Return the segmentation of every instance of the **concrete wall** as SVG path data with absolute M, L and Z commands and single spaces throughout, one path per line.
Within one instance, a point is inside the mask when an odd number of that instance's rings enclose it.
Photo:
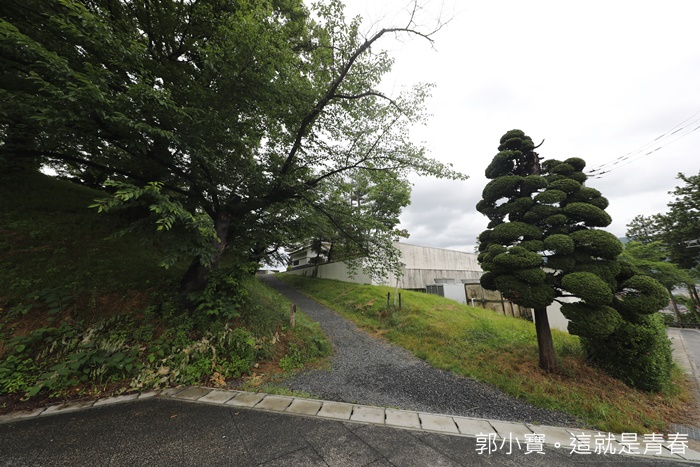
M 403 277 L 399 277 L 399 287 L 405 289 L 423 289 L 430 284 L 434 284 L 436 279 L 447 278 L 456 279 L 458 283 L 463 279 L 477 279 L 481 276 L 482 271 L 476 259 L 476 254 L 438 248 L 412 245 L 397 242 L 393 245 L 401 251 L 401 261 L 403 265 Z M 378 281 L 372 281 L 369 276 L 359 271 L 353 279 L 349 278 L 348 269 L 343 262 L 320 264 L 318 267 L 310 267 L 289 271 L 293 274 L 367 284 L 396 286 L 396 277 L 391 273 L 386 277 Z
M 288 271 L 288 273 L 308 277 L 315 277 L 323 279 L 327 279 L 364 284 L 370 284 L 375 285 L 369 276 L 358 270 L 354 277 L 350 279 L 350 272 L 347 266 L 342 262 L 335 262 L 333 263 L 327 263 L 316 266 L 311 266 Z
M 401 261 L 403 265 L 403 276 L 399 280 L 399 287 L 406 289 L 422 289 L 431 284 L 435 284 L 435 279 L 451 278 L 459 282 L 464 279 L 478 279 L 483 272 L 478 263 L 476 254 L 453 250 L 412 245 L 403 243 L 395 243 L 394 246 L 401 251 Z M 391 273 L 384 283 L 392 286 L 396 285 L 396 279 Z
M 478 263 L 476 254 L 453 250 L 419 246 L 395 242 L 394 246 L 400 250 L 402 254 L 401 260 L 403 264 L 403 277 L 399 278 L 398 286 L 403 289 L 425 289 L 427 285 L 435 284 L 437 279 L 453 278 L 458 283 L 464 281 L 477 282 L 484 272 Z M 392 274 L 379 281 L 373 281 L 368 275 L 358 271 L 354 278 L 350 278 L 347 266 L 341 262 L 334 262 L 293 270 L 288 273 L 312 277 L 364 284 L 396 286 L 396 277 Z M 568 321 L 561 313 L 559 304 L 555 302 L 548 309 L 548 316 L 550 327 L 567 332 Z M 517 305 L 505 304 L 505 313 L 499 299 L 499 303 L 489 304 L 497 312 L 519 317 L 523 312 Z M 467 293 L 467 297 L 478 296 Z

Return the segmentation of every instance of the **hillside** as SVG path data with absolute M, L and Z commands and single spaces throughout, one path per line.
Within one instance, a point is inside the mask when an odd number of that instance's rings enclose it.
M 197 312 L 184 311 L 176 288 L 185 266 L 179 263 L 167 270 L 158 266 L 168 245 L 168 238 L 157 233 L 152 226 L 113 237 L 134 219 L 134 213 L 100 214 L 87 206 L 105 193 L 39 174 L 16 173 L 0 175 L 0 376 L 0 411 L 10 410 L 18 404 L 38 404 L 57 399 L 88 397 L 182 384 L 204 384 L 225 387 L 256 375 L 256 367 L 277 367 L 283 358 L 285 369 L 295 369 L 331 351 L 317 326 L 301 315 L 293 331 L 288 324 L 288 303 L 253 279 L 236 284 L 236 293 L 226 294 L 224 273 L 220 290 L 199 298 Z M 293 358 L 286 355 L 293 349 Z

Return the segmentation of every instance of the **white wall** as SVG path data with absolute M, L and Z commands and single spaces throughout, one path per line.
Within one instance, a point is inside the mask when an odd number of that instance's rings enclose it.
M 451 278 L 459 282 L 463 279 L 478 279 L 483 272 L 478 263 L 476 254 L 453 250 L 412 245 L 403 243 L 395 243 L 394 246 L 401 251 L 401 261 L 403 265 L 403 276 L 399 282 L 399 287 L 406 289 L 419 289 L 435 283 L 435 279 Z M 385 283 L 393 286 L 397 283 L 393 274 L 389 274 Z
M 350 272 L 348 267 L 342 262 L 335 262 L 333 263 L 327 263 L 289 271 L 286 271 L 291 274 L 300 275 L 307 277 L 315 277 L 323 279 L 329 279 L 362 284 L 374 284 L 369 276 L 358 270 L 354 277 L 350 279 Z
M 398 242 L 393 245 L 401 251 L 401 261 L 403 265 L 403 275 L 399 280 L 399 287 L 406 289 L 422 289 L 427 285 L 435 283 L 435 279 L 452 278 L 459 282 L 463 279 L 477 279 L 481 276 L 482 271 L 478 263 L 476 254 L 438 248 L 418 246 Z M 391 273 L 383 279 L 378 281 L 372 281 L 368 275 L 358 271 L 354 279 L 349 278 L 348 269 L 343 262 L 320 264 L 318 268 L 312 267 L 289 271 L 292 273 L 312 277 L 316 273 L 315 277 L 367 284 L 396 286 L 396 277 Z
M 452 250 L 419 246 L 395 242 L 394 246 L 401 250 L 404 276 L 399 279 L 399 287 L 403 289 L 420 289 L 435 283 L 435 279 L 452 278 L 459 282 L 463 279 L 478 280 L 483 273 L 482 269 L 478 263 L 476 254 Z M 380 281 L 372 281 L 371 277 L 359 270 L 352 280 L 349 276 L 349 268 L 342 262 L 335 262 L 288 271 L 292 274 L 364 284 L 396 286 L 396 280 L 393 274 Z M 550 327 L 567 332 L 568 321 L 560 311 L 560 305 L 555 302 L 547 308 Z M 576 301 L 575 297 L 571 299 L 564 298 L 563 301 Z

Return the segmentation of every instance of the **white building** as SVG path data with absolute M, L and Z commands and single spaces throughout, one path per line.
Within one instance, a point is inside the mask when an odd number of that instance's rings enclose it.
M 434 293 L 438 290 L 442 290 L 445 296 L 462 303 L 473 303 L 477 306 L 483 306 L 508 315 L 519 316 L 524 313 L 519 307 L 501 298 L 497 299 L 493 297 L 485 301 L 485 293 L 473 290 L 483 272 L 477 260 L 477 254 L 439 248 L 413 245 L 397 242 L 393 244 L 401 253 L 401 259 L 403 276 L 397 279 L 392 273 L 378 281 L 359 271 L 352 277 L 345 263 L 337 262 L 314 265 L 309 261 L 317 256 L 309 248 L 297 250 L 291 254 L 293 269 L 289 273 L 311 277 L 374 285 L 386 285 L 411 290 L 429 290 Z M 559 310 L 560 306 L 555 303 L 548 308 L 548 315 L 551 327 L 566 331 L 568 322 Z M 457 287 L 461 288 L 461 293 L 456 293 Z
M 476 254 L 438 248 L 418 246 L 397 242 L 393 244 L 401 253 L 403 275 L 399 280 L 399 287 L 403 289 L 425 289 L 426 285 L 434 284 L 436 279 L 450 278 L 457 281 L 466 280 L 477 280 L 483 272 L 478 263 Z M 309 261 L 317 255 L 308 248 L 294 251 L 291 256 L 293 269 L 290 273 L 321 278 L 376 285 L 396 286 L 396 277 L 392 274 L 380 280 L 373 280 L 367 275 L 358 270 L 354 278 L 350 278 L 347 266 L 342 262 L 337 262 L 313 265 Z M 306 268 L 295 269 L 305 265 Z
M 290 265 L 294 268 L 299 268 L 315 264 L 317 258 L 323 261 L 327 260 L 325 254 L 319 254 L 318 252 L 312 251 L 311 246 L 306 246 L 308 247 L 301 248 L 290 253 Z M 327 248 L 331 245 L 327 243 L 323 243 L 322 246 L 323 248 Z

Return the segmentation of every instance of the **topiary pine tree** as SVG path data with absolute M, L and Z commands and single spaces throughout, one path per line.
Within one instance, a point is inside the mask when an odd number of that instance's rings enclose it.
M 485 272 L 481 278 L 482 287 L 491 290 L 499 290 L 505 297 L 522 306 L 533 308 L 537 333 L 540 366 L 547 371 L 556 371 L 557 366 L 546 309 L 556 297 L 557 293 L 543 268 L 543 257 L 539 252 L 544 249 L 545 232 L 540 225 L 542 220 L 557 215 L 557 209 L 549 206 L 546 202 L 555 202 L 556 193 L 546 193 L 547 181 L 541 176 L 540 160 L 532 140 L 520 130 L 511 130 L 500 139 L 499 152 L 487 168 L 485 174 L 491 180 L 484 189 L 482 199 L 477 205 L 477 210 L 490 218 L 488 229 L 479 236 L 479 261 Z
M 522 306 L 533 308 L 538 341 L 540 366 L 547 371 L 555 371 L 557 367 L 547 315 L 547 306 L 556 301 L 562 304 L 562 311 L 569 320 L 569 332 L 580 336 L 587 354 L 595 363 L 633 386 L 654 390 L 660 388 L 659 381 L 665 381 L 670 373 L 670 347 L 665 346 L 665 333 L 651 313 L 663 307 L 667 298 L 664 288 L 653 279 L 641 275 L 629 265 L 617 261 L 623 247 L 614 235 L 599 229 L 610 224 L 611 220 L 605 209 L 609 203 L 598 190 L 584 186 L 587 177 L 583 172 L 585 161 L 576 157 L 561 161 L 551 159 L 541 163 L 532 140 L 520 130 L 511 130 L 500 139 L 499 152 L 486 170 L 486 177 L 492 179 L 483 190 L 483 197 L 476 208 L 490 219 L 488 229 L 479 236 L 479 260 L 485 272 L 481 279 L 482 286 L 491 290 L 499 290 L 505 297 Z M 575 303 L 565 303 L 566 296 L 580 299 Z M 613 335 L 617 341 L 614 347 L 606 345 Z M 627 368 L 617 369 L 616 362 L 625 361 Z

